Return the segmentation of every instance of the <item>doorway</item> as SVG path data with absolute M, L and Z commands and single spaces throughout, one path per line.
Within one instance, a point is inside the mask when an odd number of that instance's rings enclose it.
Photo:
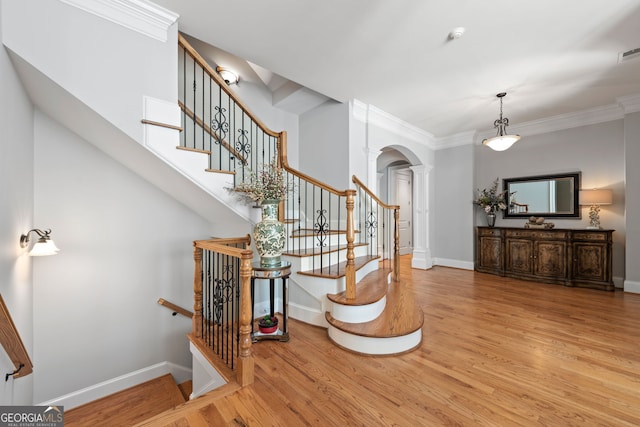
M 400 206 L 399 224 L 400 244 L 400 255 L 404 255 L 412 253 L 413 249 L 413 223 L 412 219 L 413 213 L 412 199 L 413 189 L 413 174 L 411 169 L 406 166 L 389 167 L 389 199 L 392 204 Z

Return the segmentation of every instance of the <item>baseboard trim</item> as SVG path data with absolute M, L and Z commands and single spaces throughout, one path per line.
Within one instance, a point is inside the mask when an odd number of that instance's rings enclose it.
M 161 376 L 170 373 L 178 383 L 191 379 L 192 373 L 191 369 L 166 361 L 138 370 L 123 375 L 76 391 L 38 404 L 38 406 L 64 406 L 66 411 L 85 404 L 137 385 Z
M 412 261 L 412 268 L 419 269 L 430 269 L 433 265 L 433 261 L 430 254 L 430 250 L 420 250 L 414 248 L 413 252 Z
M 624 291 L 626 292 L 635 293 L 639 293 L 640 295 L 640 282 L 625 280 L 624 283 Z
M 289 302 L 288 307 L 289 313 L 289 317 L 306 323 L 326 328 L 328 327 L 328 322 L 327 322 L 323 312 L 315 309 Z
M 438 258 L 434 258 L 433 263 L 435 265 L 455 268 L 462 269 L 470 270 L 474 270 L 474 263 L 472 262 L 458 260 L 452 259 Z

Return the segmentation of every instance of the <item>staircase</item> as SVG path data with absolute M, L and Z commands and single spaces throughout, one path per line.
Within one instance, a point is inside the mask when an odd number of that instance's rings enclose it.
M 191 391 L 191 386 L 190 382 L 177 385 L 170 374 L 165 375 L 119 392 L 73 409 L 66 411 L 64 415 L 65 426 L 127 426 L 135 424 L 162 413 L 186 402 Z
M 226 189 L 247 178 L 249 171 L 275 158 L 298 189 L 284 202 L 281 211 L 289 236 L 284 256 L 292 265 L 289 312 L 292 317 L 328 329 L 329 338 L 344 349 L 365 354 L 390 355 L 410 351 L 420 343 L 423 316 L 398 281 L 396 209 L 381 202 L 362 185 L 354 182 L 358 190 L 332 188 L 290 167 L 287 160 L 286 133 L 270 131 L 229 88 L 180 35 L 177 59 L 174 45 L 166 52 L 144 39 L 127 46 L 110 46 L 100 56 L 105 66 L 84 63 L 83 72 L 58 74 L 55 62 L 46 61 L 65 47 L 72 53 L 73 49 L 60 43 L 31 43 L 32 37 L 18 35 L 8 44 L 16 50 L 9 53 L 27 90 L 39 109 L 217 225 L 231 235 L 245 234 L 247 225 L 258 221 L 258 211 L 240 203 Z M 131 69 L 156 76 L 152 79 L 135 78 L 140 90 L 131 90 L 131 84 L 112 89 L 105 82 L 130 80 Z M 91 74 L 113 69 L 105 65 L 120 62 L 121 56 L 129 61 L 116 80 L 112 75 Z M 188 68 L 199 74 L 196 86 L 185 76 Z M 110 406 L 130 405 L 134 400 L 121 397 Z M 82 407 L 67 412 L 67 421 L 72 422 L 75 410 L 79 414 Z M 174 71 L 177 67 L 181 81 L 176 91 Z M 57 1 L 42 7 L 61 8 Z M 167 405 L 178 405 L 178 401 L 170 397 Z M 71 79 L 80 74 L 94 78 Z M 97 86 L 106 93 L 95 94 Z M 163 99 L 148 97 L 149 92 Z M 163 62 L 151 54 L 168 59 Z M 119 50 L 129 49 L 124 56 Z M 73 55 L 64 55 L 70 62 Z

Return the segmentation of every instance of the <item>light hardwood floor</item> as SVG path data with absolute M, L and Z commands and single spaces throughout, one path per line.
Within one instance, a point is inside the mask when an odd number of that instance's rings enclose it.
M 403 257 L 401 278 L 405 286 L 412 288 L 425 316 L 422 345 L 411 353 L 391 357 L 367 357 L 354 354 L 330 344 L 325 329 L 291 321 L 289 343 L 261 342 L 253 346 L 256 362 L 256 383 L 212 404 L 191 402 L 180 411 L 155 419 L 152 425 L 344 426 L 432 426 L 449 425 L 474 426 L 640 426 L 640 295 L 548 285 L 505 278 L 469 271 L 438 267 L 425 271 L 409 269 L 409 258 Z

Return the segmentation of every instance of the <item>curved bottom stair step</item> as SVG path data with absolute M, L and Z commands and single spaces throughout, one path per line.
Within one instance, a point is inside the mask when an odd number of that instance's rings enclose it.
M 386 305 L 386 296 L 388 289 L 391 269 L 387 268 L 380 268 L 369 273 L 358 282 L 356 288 L 356 297 L 348 300 L 346 291 L 335 294 L 328 294 L 327 297 L 331 303 L 331 315 L 335 321 L 350 323 L 361 323 L 368 322 L 375 319 L 381 315 Z
M 411 285 L 400 282 L 391 282 L 388 286 L 385 308 L 376 319 L 361 323 L 350 323 L 337 320 L 328 312 L 324 315 L 329 324 L 328 331 L 330 339 L 343 348 L 359 353 L 373 355 L 391 355 L 405 353 L 418 347 L 422 340 L 422 328 L 424 321 L 424 316 L 422 310 L 415 302 Z

